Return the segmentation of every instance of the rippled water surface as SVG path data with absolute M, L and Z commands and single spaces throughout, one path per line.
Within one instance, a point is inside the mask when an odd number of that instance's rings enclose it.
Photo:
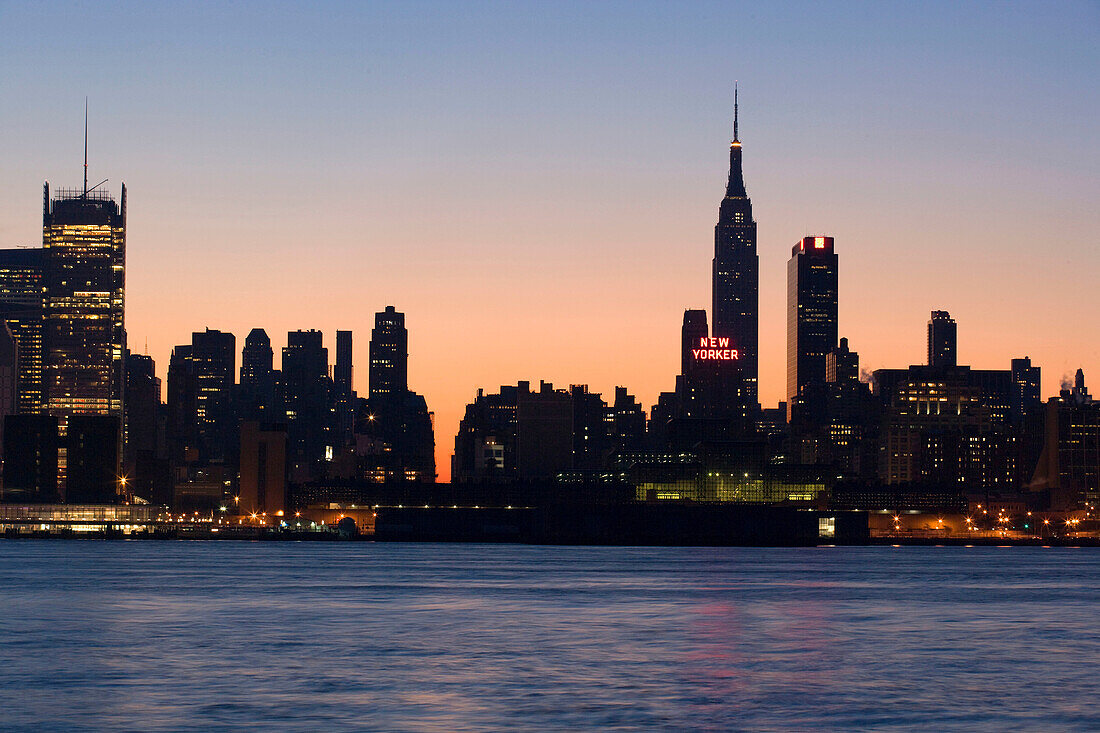
M 7 730 L 338 730 L 359 729 L 428 731 L 604 729 L 1034 731 L 1100 730 L 1100 550 L 1059 548 L 837 548 L 803 549 L 548 547 L 452 544 L 36 541 L 0 541 L 0 728 Z

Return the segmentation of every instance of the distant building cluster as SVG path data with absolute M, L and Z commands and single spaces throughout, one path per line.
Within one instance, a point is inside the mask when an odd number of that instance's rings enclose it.
M 729 174 L 715 229 L 710 311 L 685 310 L 680 342 L 680 373 L 648 412 L 624 386 L 607 399 L 582 384 L 562 388 L 523 381 L 478 394 L 466 408 L 454 441 L 450 486 L 436 485 L 434 414 L 408 383 L 408 333 L 404 315 L 391 306 L 376 314 L 370 339 L 367 396 L 353 390 L 352 332 L 336 331 L 334 364 L 318 330 L 289 332 L 276 370 L 272 341 L 262 328 L 252 329 L 239 352 L 235 335 L 206 328 L 172 350 L 165 402 L 152 358 L 128 350 L 124 321 L 126 201 L 93 189 L 44 191 L 43 247 L 0 251 L 0 398 L 4 502 L 90 504 L 149 503 L 177 510 L 277 518 L 311 506 L 417 503 L 676 502 L 779 504 L 866 510 L 958 511 L 1013 502 L 1040 510 L 1092 509 L 1100 499 L 1100 403 L 1089 396 L 1082 371 L 1053 398 L 1042 401 L 1039 367 L 1023 356 L 1002 370 L 976 370 L 958 363 L 958 325 L 946 310 L 933 310 L 927 324 L 927 363 L 861 374 L 859 355 L 839 333 L 839 258 L 833 236 L 808 236 L 795 243 L 787 266 L 785 401 L 763 408 L 758 399 L 759 270 L 756 225 L 744 180 L 736 107 Z

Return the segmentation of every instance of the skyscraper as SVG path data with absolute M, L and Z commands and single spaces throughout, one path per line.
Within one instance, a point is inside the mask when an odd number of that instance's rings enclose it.
M 241 418 L 247 420 L 281 420 L 282 416 L 274 416 L 275 390 L 275 380 L 273 366 L 273 351 L 270 339 L 263 328 L 254 328 L 249 332 L 242 350 L 242 360 L 240 372 Z
M 16 409 L 20 414 L 37 414 L 43 409 L 43 315 L 44 293 L 43 273 L 45 265 L 43 249 L 38 248 L 0 249 L 0 318 L 7 322 L 18 348 L 18 372 L 19 390 Z
M 1041 381 L 1041 367 L 1033 366 L 1029 357 L 1010 360 L 1013 384 L 1013 417 L 1015 421 L 1020 422 L 1030 413 L 1037 411 L 1042 405 L 1040 389 Z
M 192 333 L 191 357 L 195 388 L 195 414 L 200 450 L 200 458 L 203 462 L 233 460 L 236 452 L 237 430 L 233 401 L 233 393 L 235 382 L 235 338 L 233 334 L 207 328 L 202 332 Z
M 758 410 L 758 261 L 756 224 L 752 216 L 752 206 L 745 187 L 742 170 L 742 149 L 737 130 L 737 105 L 735 92 L 734 134 L 730 149 L 730 168 L 726 192 L 720 206 L 719 217 L 715 230 L 715 249 L 712 274 L 713 282 L 713 336 L 730 340 L 728 347 L 738 351 L 738 359 L 730 361 L 725 367 L 729 379 L 737 384 L 737 388 L 727 391 L 734 403 L 727 406 L 734 417 L 751 424 L 750 416 Z
M 787 390 L 788 420 L 800 409 L 803 417 L 812 421 L 823 417 L 826 374 L 826 355 L 837 346 L 838 330 L 838 258 L 834 251 L 834 238 L 825 236 L 804 237 L 792 250 L 792 256 L 788 263 L 787 302 Z
M 157 432 L 157 414 L 161 396 L 161 383 L 155 372 L 154 360 L 149 355 L 133 354 L 126 350 L 126 395 L 124 415 L 124 453 L 123 458 L 127 476 L 132 476 L 139 452 L 155 454 L 158 448 Z
M 350 393 L 352 389 L 352 357 L 353 335 L 351 331 L 338 331 L 336 333 L 336 358 L 334 372 L 334 383 L 337 390 Z
M 407 390 L 408 338 L 404 314 L 396 311 L 393 306 L 387 306 L 384 311 L 376 314 L 374 327 L 371 334 L 370 349 L 369 388 L 371 398 L 400 394 Z
M 928 365 L 937 367 L 957 366 L 957 324 L 947 311 L 932 311 L 930 320 L 928 324 Z
M 172 503 L 170 472 L 164 451 L 164 435 L 161 412 L 161 381 L 156 375 L 154 360 L 148 355 L 134 354 L 127 350 L 125 364 L 126 371 L 123 467 L 123 474 L 127 479 L 127 488 L 134 495 L 158 504 L 166 505 Z
M 321 477 L 322 462 L 333 457 L 333 436 L 334 420 L 333 385 L 329 374 L 328 351 L 323 346 L 323 333 L 317 330 L 302 331 L 288 332 L 288 345 L 282 353 L 281 389 L 287 425 L 287 453 L 292 480 L 298 481 Z
M 342 448 L 352 441 L 356 414 L 356 394 L 352 387 L 353 365 L 353 335 L 351 331 L 338 331 L 336 333 L 336 357 L 334 369 L 334 392 L 340 443 Z
M 434 482 L 435 476 L 433 414 L 428 410 L 424 397 L 408 389 L 408 332 L 405 326 L 405 315 L 388 305 L 383 312 L 377 313 L 370 343 L 369 396 L 362 408 L 355 432 L 357 442 L 376 446 L 370 454 L 360 456 L 359 464 L 364 475 L 374 481 L 398 481 Z
M 126 218 L 126 188 L 123 183 L 119 205 L 106 191 L 89 190 L 85 179 L 84 191 L 59 189 L 52 200 L 48 182 L 44 186 L 43 230 L 45 298 L 44 303 L 44 395 L 46 412 L 58 418 L 60 432 L 65 436 L 69 419 L 75 415 L 114 416 L 121 442 L 124 384 L 124 301 Z M 59 481 L 64 487 L 67 475 L 66 447 L 61 447 L 58 460 Z M 116 445 L 115 457 L 122 454 Z

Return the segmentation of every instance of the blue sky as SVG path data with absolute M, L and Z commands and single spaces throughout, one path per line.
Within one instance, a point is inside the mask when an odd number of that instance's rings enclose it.
M 740 82 L 746 180 L 761 234 L 761 396 L 773 403 L 783 392 L 785 260 L 803 234 L 834 234 L 841 259 L 841 328 L 869 369 L 921 361 L 927 311 L 946 307 L 960 322 L 960 357 L 978 367 L 1006 367 L 1010 357 L 1029 354 L 1043 366 L 1046 394 L 1079 365 L 1100 375 L 1099 210 L 1100 8 L 1096 3 L 156 3 L 0 2 L 0 247 L 40 243 L 41 181 L 74 186 L 80 181 L 84 97 L 91 98 L 90 179 L 127 182 L 130 196 L 127 322 L 133 345 L 148 343 L 162 373 L 172 346 L 206 325 L 244 335 L 255 325 L 266 327 L 277 347 L 292 328 L 355 329 L 361 365 L 373 312 L 392 302 L 409 313 L 413 383 L 444 418 L 442 445 L 473 390 L 525 378 L 631 387 L 647 405 L 671 385 L 677 362 L 676 337 L 683 308 L 708 306 L 712 230 L 725 177 L 734 79 Z M 609 354 L 640 349 L 641 358 L 615 360 Z M 493 345 L 470 338 L 488 329 Z

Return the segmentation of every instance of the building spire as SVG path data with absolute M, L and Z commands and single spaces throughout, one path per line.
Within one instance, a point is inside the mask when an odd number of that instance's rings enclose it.
M 86 198 L 88 191 L 88 178 L 87 174 L 88 170 L 88 98 L 86 95 L 85 114 L 84 137 L 84 158 L 83 195 Z
M 733 142 L 739 142 L 738 131 L 738 87 L 736 79 L 735 82 L 735 101 L 734 110 L 735 114 L 734 119 L 734 127 L 733 129 L 734 133 Z

